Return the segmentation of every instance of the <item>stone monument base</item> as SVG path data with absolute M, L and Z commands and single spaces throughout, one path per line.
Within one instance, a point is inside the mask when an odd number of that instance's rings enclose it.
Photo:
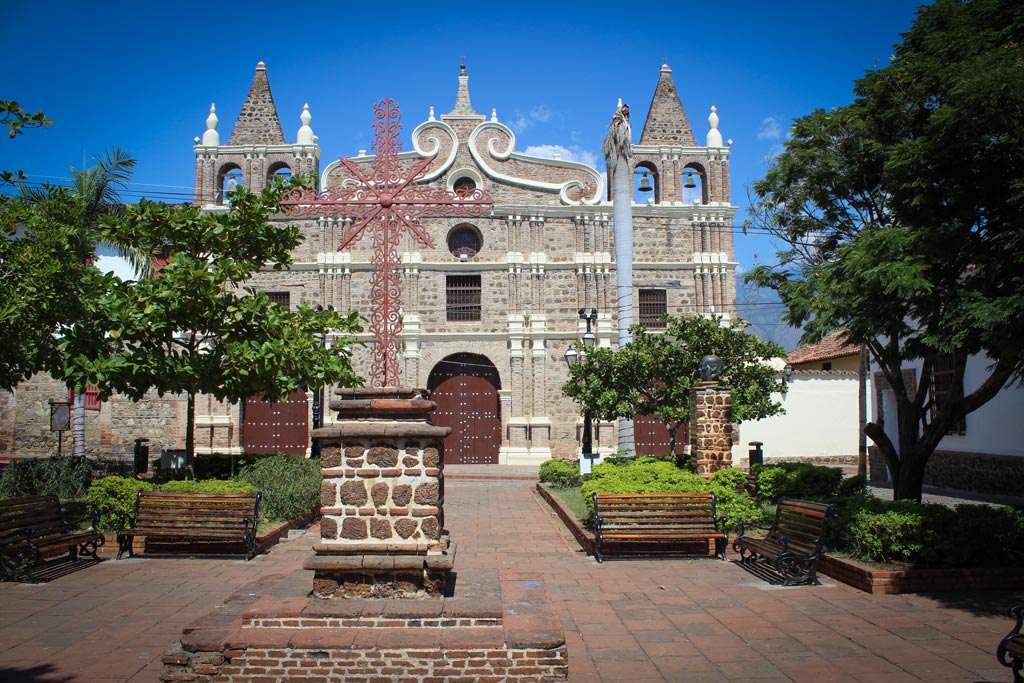
M 467 681 L 496 680 L 522 683 L 566 680 L 568 673 L 567 651 L 563 629 L 539 573 L 459 571 L 454 594 L 417 600 L 335 599 L 296 597 L 308 592 L 308 571 L 298 571 L 288 575 L 269 576 L 241 588 L 207 616 L 184 630 L 180 640 L 163 654 L 163 681 L 240 681 L 267 680 L 281 683 L 317 680 Z
M 362 554 L 358 545 L 340 552 L 336 545 L 314 544 L 316 555 L 307 559 L 302 567 L 314 572 L 312 596 L 320 598 L 409 598 L 438 597 L 451 590 L 451 572 L 454 567 L 456 545 L 444 536 L 446 548 L 441 552 L 433 553 L 419 552 L 414 548 L 404 554 L 396 547 L 392 554 L 382 554 L 378 546 L 367 546 Z

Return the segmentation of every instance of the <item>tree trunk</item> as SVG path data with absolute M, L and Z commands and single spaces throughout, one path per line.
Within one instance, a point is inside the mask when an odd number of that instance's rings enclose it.
M 75 394 L 72 418 L 72 430 L 73 444 L 72 453 L 73 457 L 84 458 L 86 452 L 85 448 L 86 426 L 85 401 L 86 398 L 84 394 Z
M 185 442 L 186 458 L 186 465 L 192 463 L 194 458 L 194 434 L 195 412 L 195 393 L 189 392 L 187 399 L 186 432 Z
M 629 329 L 633 322 L 633 276 L 632 272 L 633 250 L 633 232 L 632 211 L 633 179 L 627 158 L 620 157 L 615 161 L 613 187 L 613 225 L 615 249 L 618 343 L 620 350 L 633 339 Z M 618 448 L 629 456 L 635 455 L 634 427 L 632 418 L 620 418 L 618 422 Z

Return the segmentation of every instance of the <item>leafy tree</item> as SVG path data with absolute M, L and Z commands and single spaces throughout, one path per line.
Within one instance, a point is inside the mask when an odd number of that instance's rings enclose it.
M 49 126 L 52 122 L 40 110 L 34 113 L 24 112 L 18 102 L 10 100 L 0 100 L 0 123 L 8 128 L 8 136 L 13 139 L 18 135 L 23 134 L 25 128 L 37 128 Z M 22 171 L 12 171 L 0 170 L 0 187 L 27 179 Z
M 19 186 L 19 194 L 8 201 L 4 209 L 5 232 L 14 239 L 5 246 L 10 258 L 3 261 L 9 266 L 7 286 L 11 295 L 6 306 L 0 306 L 0 323 L 22 334 L 21 340 L 0 353 L 0 376 L 8 389 L 40 370 L 47 370 L 59 377 L 58 338 L 79 322 L 84 312 L 84 300 L 96 290 L 94 279 L 99 275 L 88 268 L 97 244 L 105 243 L 115 247 L 140 271 L 148 272 L 149 255 L 134 243 L 103 235 L 99 225 L 100 216 L 122 212 L 119 193 L 126 185 L 136 164 L 132 156 L 118 147 L 97 158 L 94 166 L 82 170 L 71 168 L 72 184 L 66 187 L 45 184 L 39 187 Z M 75 456 L 84 456 L 85 422 L 85 396 L 79 393 L 75 399 L 72 423 Z
M 268 223 L 286 185 L 277 183 L 258 196 L 241 187 L 233 194 L 230 212 L 210 213 L 193 206 L 173 207 L 145 200 L 126 208 L 124 215 L 102 217 L 103 233 L 113 241 L 143 245 L 152 252 L 163 252 L 163 264 L 156 276 L 129 282 L 105 275 L 105 290 L 90 302 L 89 315 L 68 333 L 61 346 L 65 360 L 64 375 L 78 387 L 97 385 L 102 399 L 116 391 L 138 400 L 150 391 L 187 394 L 186 448 L 190 457 L 194 450 L 195 395 L 203 392 L 222 400 L 237 401 L 256 394 L 277 401 L 298 388 L 326 384 L 356 385 L 359 381 L 349 363 L 350 334 L 360 330 L 356 314 L 318 313 L 305 305 L 292 312 L 272 302 L 266 294 L 243 286 L 266 263 L 279 270 L 291 264 L 290 253 L 303 239 L 297 227 Z M 333 331 L 338 335 L 330 348 L 322 344 L 322 336 Z
M 895 393 L 898 439 L 891 441 L 880 422 L 868 423 L 865 431 L 888 461 L 896 499 L 920 499 L 928 457 L 957 421 L 984 404 L 1024 371 L 1024 353 L 1019 341 L 1024 333 L 1024 110 L 1024 5 L 1010 0 L 941 0 L 922 8 L 887 67 L 867 74 L 855 84 L 855 101 L 833 111 L 816 111 L 796 121 L 785 147 L 766 177 L 755 185 L 754 225 L 765 227 L 785 243 L 776 265 L 756 267 L 747 279 L 779 291 L 789 323 L 804 326 L 804 342 L 812 342 L 842 328 L 849 343 L 863 344 Z M 953 369 L 949 398 L 936 402 L 931 388 L 936 359 L 952 353 Z M 969 355 L 986 355 L 991 362 L 985 380 L 964 396 L 964 370 Z M 905 382 L 903 368 L 921 360 L 921 377 L 917 387 Z
M 640 325 L 632 326 L 633 340 L 618 350 L 599 348 L 588 350 L 586 359 L 571 368 L 569 380 L 563 385 L 563 393 L 577 402 L 594 417 L 608 421 L 623 417 L 630 418 L 640 415 L 655 415 L 662 419 L 670 434 L 672 454 L 676 454 L 676 433 L 690 418 L 690 390 L 700 382 L 699 365 L 702 357 L 713 353 L 724 361 L 720 382 L 733 390 L 733 417 L 736 422 L 759 419 L 782 412 L 781 404 L 771 400 L 771 393 L 781 389 L 777 371 L 767 364 L 770 359 L 784 355 L 783 347 L 744 333 L 740 320 L 724 326 L 721 316 L 668 318 L 665 334 L 653 334 Z

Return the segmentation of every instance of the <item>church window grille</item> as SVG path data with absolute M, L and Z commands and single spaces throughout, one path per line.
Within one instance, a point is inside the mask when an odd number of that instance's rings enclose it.
M 290 308 L 290 294 L 287 290 L 282 292 L 266 292 L 271 301 L 286 309 Z
M 661 316 L 667 313 L 667 302 L 666 289 L 640 289 L 639 294 L 639 323 L 649 329 L 663 329 L 667 325 Z
M 448 275 L 446 279 L 446 320 L 451 321 L 481 321 L 481 275 Z

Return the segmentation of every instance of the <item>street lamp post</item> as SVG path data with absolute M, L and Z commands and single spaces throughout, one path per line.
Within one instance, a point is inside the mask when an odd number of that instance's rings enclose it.
M 582 351 L 578 352 L 574 346 L 570 346 L 565 353 L 564 357 L 570 369 L 587 358 L 588 350 L 594 347 L 596 343 L 596 338 L 592 330 L 592 323 L 597 320 L 597 309 L 593 308 L 588 312 L 582 307 L 578 312 L 580 320 L 586 320 L 586 331 L 582 338 Z M 580 465 L 581 473 L 585 474 L 590 472 L 593 460 L 597 455 L 593 453 L 592 438 L 592 417 L 588 409 L 584 409 L 584 423 L 581 441 L 581 454 Z M 582 379 L 586 384 L 586 377 Z

